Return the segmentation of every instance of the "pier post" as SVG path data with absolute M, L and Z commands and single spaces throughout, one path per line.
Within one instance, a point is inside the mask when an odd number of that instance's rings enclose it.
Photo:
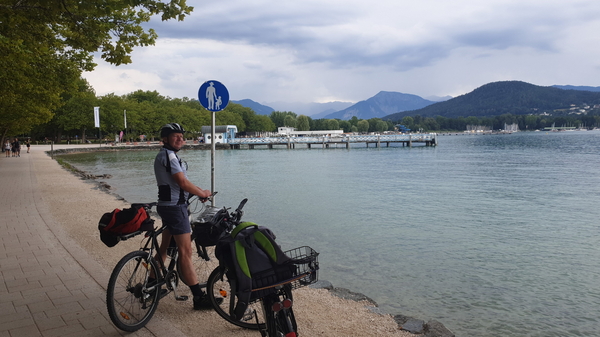
M 409 147 L 412 147 L 412 135 L 413 134 L 409 135 L 409 139 L 408 144 Z

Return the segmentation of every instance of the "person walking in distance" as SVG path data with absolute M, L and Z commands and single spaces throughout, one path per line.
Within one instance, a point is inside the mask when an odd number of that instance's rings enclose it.
M 11 145 L 9 141 L 10 140 L 6 140 L 4 146 L 5 155 L 6 157 L 10 157 L 11 151 Z
M 18 138 L 15 138 L 13 144 L 15 157 L 20 157 L 20 154 L 21 146 L 19 141 Z
M 208 296 L 202 291 L 195 273 L 192 261 L 191 228 L 189 221 L 187 206 L 188 194 L 196 195 L 204 201 L 211 196 L 211 191 L 202 189 L 188 180 L 187 175 L 187 165 L 181 161 L 177 154 L 185 142 L 184 137 L 185 130 L 177 122 L 164 125 L 161 129 L 160 135 L 164 144 L 155 158 L 154 169 L 158 187 L 158 202 L 157 211 L 167 228 L 163 233 L 159 253 L 161 259 L 166 260 L 166 252 L 173 237 L 179 250 L 179 270 L 182 281 L 189 286 L 193 296 L 194 309 L 198 310 L 212 307 Z

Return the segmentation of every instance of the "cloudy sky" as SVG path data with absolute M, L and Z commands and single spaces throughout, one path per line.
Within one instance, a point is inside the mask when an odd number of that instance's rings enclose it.
M 519 80 L 542 86 L 558 84 L 600 86 L 600 3 L 596 0 L 428 0 L 412 1 L 390 0 L 226 0 L 210 1 L 188 0 L 188 4 L 195 7 L 194 12 L 182 22 L 156 20 L 148 24 L 160 34 L 155 46 L 136 48 L 132 55 L 133 64 L 114 67 L 97 58 L 98 66 L 94 72 L 84 74 L 100 96 L 111 92 L 120 95 L 137 90 L 156 90 L 164 96 L 197 98 L 198 87 L 207 80 L 218 80 L 228 88 L 231 100 L 250 99 L 261 103 L 276 102 L 322 102 L 337 101 L 356 102 L 370 98 L 380 91 L 394 91 L 427 97 L 465 94 L 486 83 L 507 80 Z

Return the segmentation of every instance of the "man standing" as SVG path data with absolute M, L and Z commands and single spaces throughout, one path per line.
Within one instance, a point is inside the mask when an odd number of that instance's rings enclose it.
M 158 187 L 158 202 L 157 211 L 167 228 L 162 235 L 162 240 L 159 253 L 164 262 L 166 255 L 166 251 L 173 237 L 179 250 L 179 271 L 183 282 L 190 287 L 193 294 L 194 309 L 212 308 L 208 296 L 202 291 L 195 273 L 192 261 L 191 228 L 189 221 L 187 206 L 188 195 L 192 194 L 204 199 L 211 197 L 211 192 L 200 188 L 189 181 L 187 177 L 186 166 L 176 154 L 184 144 L 184 130 L 177 122 L 164 125 L 161 129 L 161 136 L 164 146 L 157 155 L 154 164 L 154 169 Z

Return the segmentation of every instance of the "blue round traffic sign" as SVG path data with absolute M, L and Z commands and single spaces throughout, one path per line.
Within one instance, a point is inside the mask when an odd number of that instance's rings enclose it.
M 227 88 L 223 84 L 219 82 L 214 80 L 210 80 L 203 83 L 200 87 L 198 93 L 198 97 L 200 102 L 203 107 L 210 111 L 220 111 L 224 109 L 228 105 L 229 101 L 229 94 Z

